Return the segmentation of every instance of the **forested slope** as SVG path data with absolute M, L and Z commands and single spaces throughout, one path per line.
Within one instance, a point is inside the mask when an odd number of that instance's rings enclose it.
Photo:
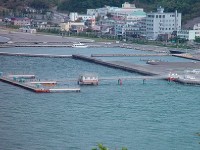
M 157 6 L 161 6 L 164 7 L 166 12 L 177 10 L 183 14 L 183 21 L 189 20 L 193 18 L 198 17 L 200 16 L 200 0 L 0 0 L 0 9 L 4 8 L 13 9 L 20 9 L 25 6 L 28 6 L 40 9 L 48 9 L 52 7 L 57 6 L 59 11 L 76 12 L 80 12 L 84 13 L 89 8 L 98 8 L 106 6 L 104 5 L 121 7 L 121 4 L 125 2 L 135 3 L 136 7 L 140 7 L 145 9 L 145 11 L 156 11 Z

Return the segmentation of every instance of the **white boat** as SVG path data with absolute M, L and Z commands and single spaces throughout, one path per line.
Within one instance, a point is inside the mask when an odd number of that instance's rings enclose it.
M 72 47 L 75 48 L 87 48 L 88 46 L 82 43 L 76 43 L 75 45 L 74 43 Z

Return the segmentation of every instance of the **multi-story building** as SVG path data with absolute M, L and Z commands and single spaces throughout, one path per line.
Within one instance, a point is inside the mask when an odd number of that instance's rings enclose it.
M 76 12 L 70 12 L 69 19 L 70 17 L 70 21 L 76 21 L 78 18 L 78 13 Z
M 193 40 L 195 39 L 195 30 L 180 30 L 178 31 L 177 32 L 177 37 L 182 38 L 180 39 Z
M 97 17 L 98 15 L 98 13 L 96 9 L 87 9 L 87 15 L 93 16 Z
M 84 27 L 84 25 L 85 27 L 84 22 L 68 22 L 66 23 L 60 23 L 60 30 L 63 31 L 67 31 L 68 32 L 72 27 L 73 25 L 73 27 L 77 26 L 80 27 Z
M 69 16 L 70 20 L 71 21 L 75 21 L 79 19 L 83 20 L 84 21 L 92 19 L 95 19 L 95 15 L 81 14 L 76 13 L 78 12 L 71 12 Z
M 157 10 L 157 12 L 153 12 L 147 13 L 146 22 L 146 35 L 147 39 L 151 39 L 156 40 L 158 36 L 158 35 L 162 34 L 170 34 L 174 31 L 177 31 L 181 29 L 181 13 L 177 13 L 177 11 L 170 13 L 166 13 L 164 12 L 164 8 L 160 7 Z
M 131 4 L 127 2 L 126 1 L 123 5 L 122 3 L 122 8 L 118 8 L 117 6 L 117 8 L 113 8 L 109 10 L 108 9 L 108 13 L 109 13 L 114 17 L 121 17 L 126 18 L 127 16 L 131 16 L 132 13 L 139 11 L 143 12 L 143 8 L 137 8 L 136 9 L 135 4 Z
M 145 30 L 143 30 L 143 26 L 142 26 L 141 22 L 122 22 L 115 25 L 115 36 L 121 36 L 125 38 L 128 37 L 140 37 L 144 35 Z
M 79 16 L 78 14 L 78 18 L 80 18 L 84 21 L 93 19 L 94 20 L 95 20 L 95 16 L 93 15 L 80 14 Z
M 200 30 L 178 30 L 177 33 L 177 37 L 181 38 L 182 39 L 191 40 L 195 40 L 195 37 L 200 37 Z
M 26 17 L 24 18 L 11 18 L 11 22 L 13 25 L 20 26 L 26 26 L 31 24 L 31 19 Z
M 193 26 L 193 30 L 200 30 L 200 23 L 198 23 Z

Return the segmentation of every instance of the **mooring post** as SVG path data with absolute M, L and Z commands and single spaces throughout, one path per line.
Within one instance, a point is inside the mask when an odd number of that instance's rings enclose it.
M 122 85 L 122 80 L 120 79 L 118 79 L 118 84 L 121 85 Z
M 143 79 L 143 84 L 145 84 L 146 79 Z

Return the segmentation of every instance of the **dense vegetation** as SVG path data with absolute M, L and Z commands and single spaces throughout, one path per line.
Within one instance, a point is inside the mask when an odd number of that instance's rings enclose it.
M 4 8 L 8 9 L 19 10 L 23 8 L 24 6 L 28 6 L 36 9 L 48 9 L 52 7 L 57 5 L 58 4 L 58 0 L 0 0 L 0 3 L 1 9 Z
M 70 11 L 85 12 L 87 8 L 98 8 L 102 7 L 106 5 L 112 6 L 116 6 L 121 7 L 121 4 L 125 2 L 125 1 L 136 4 L 136 7 L 141 7 L 145 9 L 145 11 L 155 11 L 158 6 L 162 6 L 164 7 L 166 12 L 178 10 L 178 12 L 182 12 L 183 16 L 183 20 L 188 20 L 192 18 L 197 17 L 200 13 L 200 0 L 133 0 L 108 0 L 104 1 L 100 0 L 75 0 L 64 0 L 58 5 L 58 9 L 64 11 Z
M 0 0 L 0 9 L 5 8 L 19 10 L 23 7 L 25 6 L 29 6 L 38 9 L 48 9 L 55 6 L 58 6 L 58 10 L 62 11 L 75 12 L 73 11 L 80 12 L 86 12 L 87 7 L 88 8 L 97 8 L 104 7 L 105 5 L 122 7 L 121 6 L 121 4 L 125 2 L 125 1 L 136 4 L 136 7 L 141 7 L 145 9 L 145 11 L 155 11 L 157 6 L 162 6 L 164 7 L 166 12 L 173 11 L 177 9 L 179 11 L 177 12 L 182 12 L 183 16 L 183 20 L 188 20 L 196 17 L 199 16 L 200 12 L 200 0 Z

